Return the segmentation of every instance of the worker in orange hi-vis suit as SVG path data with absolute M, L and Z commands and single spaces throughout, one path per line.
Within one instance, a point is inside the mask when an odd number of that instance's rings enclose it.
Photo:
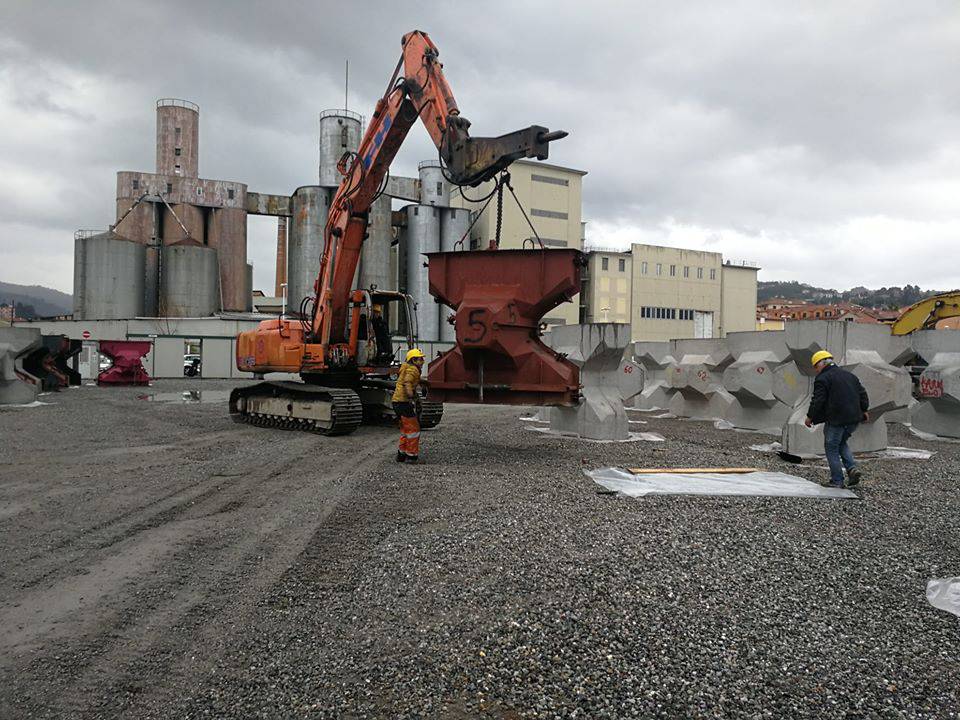
M 417 388 L 420 382 L 421 370 L 424 363 L 424 354 L 419 349 L 413 348 L 406 355 L 405 362 L 401 365 L 392 400 L 393 407 L 399 419 L 400 427 L 400 440 L 396 458 L 397 462 L 417 462 L 419 457 L 420 427 L 417 411 Z

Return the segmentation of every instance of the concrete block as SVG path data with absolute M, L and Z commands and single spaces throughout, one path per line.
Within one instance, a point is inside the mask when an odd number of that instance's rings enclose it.
M 858 377 L 867 392 L 870 403 L 869 412 L 872 419 L 878 419 L 886 413 L 905 409 L 910 405 L 912 398 L 912 382 L 908 371 L 901 367 L 896 367 L 886 362 L 877 350 L 847 347 L 841 365 Z
M 913 348 L 928 364 L 920 376 L 919 385 L 920 400 L 911 410 L 911 423 L 915 429 L 943 437 L 960 438 L 960 332 L 948 330 L 932 330 L 914 333 Z
M 724 339 L 693 339 L 671 341 L 671 349 L 674 360 L 668 368 L 667 383 L 676 391 L 670 400 L 669 410 L 679 417 L 699 419 L 723 418 L 728 414 L 731 406 L 735 401 L 733 397 L 723 386 L 723 373 L 734 361 Z
M 799 372 L 808 377 L 808 387 L 783 427 L 782 442 L 785 451 L 794 454 L 823 454 L 823 425 L 808 429 L 803 424 L 810 401 L 815 374 L 810 363 L 812 352 L 821 349 L 830 350 L 837 363 L 857 376 L 867 391 L 870 401 L 870 422 L 861 424 L 849 443 L 854 452 L 878 451 L 887 447 L 887 429 L 883 414 L 901 410 L 909 406 L 911 399 L 911 387 L 909 375 L 906 370 L 893 364 L 906 362 L 912 354 L 909 344 L 901 338 L 890 336 L 888 326 L 816 321 L 789 324 L 786 333 L 787 344 Z
M 555 431 L 575 434 L 585 438 L 600 440 L 623 440 L 629 438 L 629 425 L 624 406 L 624 392 L 629 393 L 631 398 L 640 392 L 642 385 L 642 374 L 633 370 L 625 374 L 624 368 L 633 366 L 626 355 L 631 342 L 631 329 L 629 324 L 597 323 L 554 327 L 551 332 L 550 344 L 553 349 L 566 355 L 568 359 L 580 368 L 581 400 L 577 407 L 550 407 L 550 428 Z M 635 382 L 623 376 L 637 375 Z
M 42 335 L 40 328 L 14 327 L 2 327 L 0 331 L 0 404 L 27 404 L 36 401 L 40 390 L 40 379 L 27 372 L 24 367 L 24 361 L 30 354 L 43 347 Z
M 795 409 L 784 425 L 781 437 L 781 443 L 785 452 L 797 455 L 825 455 L 824 447 L 823 424 L 808 428 L 804 425 L 808 403 L 801 403 Z M 848 443 L 853 452 L 871 452 L 886 449 L 888 442 L 886 422 L 880 420 L 860 424 Z
M 669 368 L 676 362 L 672 355 L 669 342 L 636 342 L 633 346 L 633 362 L 642 370 L 642 391 L 634 398 L 633 407 L 646 410 L 664 409 L 669 407 L 670 400 L 676 391 L 668 382 Z

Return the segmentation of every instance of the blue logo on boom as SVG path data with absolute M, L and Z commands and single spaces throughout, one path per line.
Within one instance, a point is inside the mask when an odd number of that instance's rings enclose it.
M 374 138 L 374 148 L 363 159 L 364 168 L 369 169 L 372 163 L 373 150 L 379 149 L 382 144 L 386 132 L 392 126 L 392 118 L 388 115 L 384 117 L 382 129 L 377 132 Z

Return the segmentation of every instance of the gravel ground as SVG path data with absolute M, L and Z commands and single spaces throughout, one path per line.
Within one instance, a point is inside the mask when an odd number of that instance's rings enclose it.
M 794 466 L 746 448 L 763 436 L 716 430 L 709 424 L 650 418 L 644 429 L 664 434 L 667 442 L 599 445 L 524 431 L 519 408 L 453 406 L 423 441 L 424 464 L 410 467 L 393 463 L 394 429 L 364 427 L 350 437 L 334 438 L 234 425 L 222 402 L 183 404 L 137 400 L 143 392 L 223 391 L 230 383 L 161 382 L 151 389 L 86 387 L 40 398 L 54 405 L 0 413 L 0 717 L 141 718 L 329 718 L 714 717 L 939 718 L 960 716 L 960 618 L 930 607 L 923 596 L 927 579 L 960 574 L 959 445 L 924 442 L 894 427 L 891 443 L 937 450 L 933 460 L 870 460 L 859 501 L 771 498 L 621 497 L 599 494 L 581 470 L 606 466 L 756 465 L 820 479 L 826 471 L 817 463 Z

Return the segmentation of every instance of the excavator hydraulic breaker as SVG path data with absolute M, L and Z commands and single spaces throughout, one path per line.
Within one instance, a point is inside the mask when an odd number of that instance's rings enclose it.
M 151 351 L 152 343 L 148 341 L 99 341 L 99 352 L 106 356 L 113 362 L 112 366 L 99 374 L 97 380 L 98 385 L 147 385 L 151 379 L 141 363 L 141 358 Z
M 579 397 L 579 372 L 576 366 L 546 346 L 539 338 L 539 325 L 544 315 L 579 292 L 584 256 L 578 250 L 499 250 L 437 253 L 428 253 L 430 293 L 440 301 L 454 308 L 457 346 L 430 363 L 426 377 L 429 400 L 438 402 L 481 403 L 516 405 L 575 405 Z
M 564 131 L 549 131 L 546 127 L 534 125 L 499 137 L 469 137 L 454 130 L 448 133 L 443 152 L 451 178 L 460 184 L 475 186 L 493 177 L 518 159 L 526 158 L 549 159 L 549 142 L 564 138 L 569 134 Z

